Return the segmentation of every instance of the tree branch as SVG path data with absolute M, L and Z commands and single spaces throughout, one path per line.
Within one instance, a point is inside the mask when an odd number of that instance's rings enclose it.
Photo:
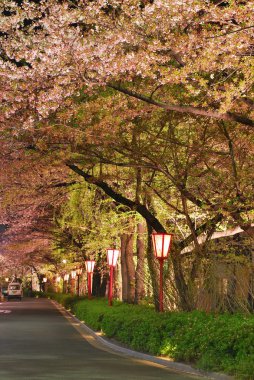
M 247 117 L 237 114 L 229 112 L 223 114 L 216 111 L 209 110 L 205 108 L 200 107 L 188 106 L 184 106 L 161 102 L 155 100 L 148 96 L 143 95 L 117 85 L 109 84 L 108 83 L 108 87 L 112 88 L 127 95 L 143 101 L 166 110 L 173 111 L 180 113 L 188 113 L 194 115 L 206 117 L 221 120 L 236 122 L 247 126 L 254 127 L 254 120 L 250 119 Z
M 198 227 L 195 231 L 195 235 L 198 236 L 203 233 L 209 228 L 216 226 L 223 218 L 223 214 L 219 213 L 216 215 L 211 219 L 207 221 Z M 191 233 L 188 237 L 179 243 L 179 245 L 181 249 L 182 250 L 192 243 L 193 239 L 193 233 Z
M 209 37 L 205 38 L 208 39 L 212 39 L 222 37 L 230 34 L 237 33 L 241 31 L 249 29 L 254 28 L 254 25 L 250 25 L 250 26 L 239 28 L 235 30 L 223 33 L 222 34 Z
M 105 182 L 85 172 L 81 169 L 75 165 L 71 164 L 66 164 L 70 169 L 76 173 L 84 178 L 86 182 L 93 184 L 102 189 L 104 192 L 118 203 L 127 206 L 131 210 L 138 212 L 150 225 L 155 231 L 160 232 L 167 232 L 163 226 L 155 216 L 142 204 L 133 201 L 129 199 L 118 193 L 114 190 Z

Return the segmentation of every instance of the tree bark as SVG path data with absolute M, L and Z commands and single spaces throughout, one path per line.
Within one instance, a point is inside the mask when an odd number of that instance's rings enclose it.
M 159 311 L 159 276 L 158 269 L 155 262 L 152 245 L 151 236 L 151 235 L 153 231 L 152 227 L 147 223 L 147 254 L 148 266 L 151 278 L 152 285 L 153 291 L 154 303 L 156 311 Z
M 137 226 L 137 264 L 135 276 L 135 303 L 138 304 L 145 296 L 145 289 L 144 285 L 145 269 L 144 267 L 145 263 L 145 248 L 144 239 L 145 225 L 142 223 L 138 223 Z
M 190 311 L 194 309 L 194 303 L 184 277 L 183 271 L 182 258 L 179 251 L 173 248 L 172 251 L 171 256 L 174 272 L 175 281 L 179 296 L 180 302 L 180 308 L 184 311 Z
M 128 296 L 128 279 L 126 263 L 126 248 L 127 238 L 126 234 L 125 234 L 121 236 L 121 266 L 122 284 L 122 298 L 123 302 L 127 302 Z
M 135 299 L 135 266 L 133 256 L 133 249 L 134 235 L 134 231 L 130 231 L 132 232 L 128 234 L 126 234 L 126 257 L 125 255 L 126 263 L 127 275 L 128 281 L 128 285 L 127 302 L 130 303 L 134 303 Z

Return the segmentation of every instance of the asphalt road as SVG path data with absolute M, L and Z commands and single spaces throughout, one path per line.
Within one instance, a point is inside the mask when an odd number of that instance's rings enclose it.
M 17 301 L 4 302 L 0 304 L 0 380 L 29 379 L 33 380 L 42 379 L 46 380 L 61 379 L 81 380 L 87 379 L 136 380 L 148 379 L 187 380 L 195 379 L 195 377 L 178 374 L 154 364 L 110 352 L 87 337 L 82 336 L 73 323 L 58 310 L 51 301 L 44 299 L 26 299 L 21 302 Z

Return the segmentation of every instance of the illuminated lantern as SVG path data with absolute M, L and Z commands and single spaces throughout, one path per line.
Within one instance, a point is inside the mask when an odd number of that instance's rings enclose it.
M 168 258 L 172 242 L 172 234 L 160 233 L 152 233 L 152 239 L 155 257 L 159 260 L 160 266 L 160 285 L 159 304 L 159 308 L 160 312 L 163 312 L 163 261 Z
M 109 306 L 112 306 L 113 292 L 113 285 L 114 267 L 116 266 L 118 257 L 119 255 L 119 250 L 117 249 L 113 249 L 109 248 L 108 250 L 107 248 L 107 262 L 110 268 L 109 286 L 108 297 L 109 302 Z

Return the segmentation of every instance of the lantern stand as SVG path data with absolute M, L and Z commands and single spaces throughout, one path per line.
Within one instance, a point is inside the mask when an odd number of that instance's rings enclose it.
M 61 277 L 57 274 L 56 273 L 55 282 L 55 291 L 58 293 L 60 289 L 59 288 L 61 280 Z
M 117 249 L 107 249 L 107 261 L 110 268 L 109 288 L 108 295 L 108 300 L 109 306 L 112 306 L 113 292 L 113 284 L 114 268 L 116 265 L 119 253 L 119 250 Z
M 65 277 L 63 274 L 62 279 L 62 293 L 65 293 Z
M 72 270 L 71 273 L 71 292 L 74 296 L 75 292 L 76 280 L 75 282 L 76 275 L 76 270 Z
M 68 288 L 69 274 L 65 274 L 64 276 L 64 280 L 63 287 L 65 283 L 64 291 L 67 295 L 68 291 Z
M 162 312 L 164 311 L 163 302 L 163 268 L 164 260 L 167 259 L 170 251 L 172 240 L 172 238 L 173 234 L 159 233 L 152 233 L 152 238 L 154 250 L 155 257 L 158 259 L 160 268 L 160 281 L 159 302 L 159 311 Z
M 87 272 L 88 288 L 88 298 L 91 299 L 92 297 L 92 279 L 95 263 L 96 262 L 92 260 L 89 260 L 85 261 L 85 263 Z
M 77 277 L 77 294 L 79 297 L 80 293 L 80 276 L 82 273 L 82 268 L 78 268 L 76 271 Z

